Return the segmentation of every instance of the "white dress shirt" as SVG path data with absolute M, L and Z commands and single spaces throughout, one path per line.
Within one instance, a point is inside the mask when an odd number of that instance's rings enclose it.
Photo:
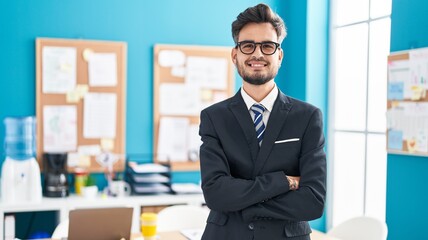
M 268 120 L 274 104 L 278 95 L 278 89 L 276 85 L 275 83 L 275 85 L 271 91 L 262 101 L 258 102 L 257 102 L 251 97 L 246 93 L 243 87 L 241 87 L 241 94 L 249 112 L 253 120 L 254 120 L 254 115 L 255 115 L 251 109 L 252 105 L 256 103 L 262 104 L 266 109 L 263 114 L 263 121 L 265 125 L 266 128 L 267 126 Z

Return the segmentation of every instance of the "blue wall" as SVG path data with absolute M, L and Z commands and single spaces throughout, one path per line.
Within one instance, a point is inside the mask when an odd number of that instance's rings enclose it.
M 287 27 L 288 34 L 282 45 L 285 55 L 282 66 L 276 79 L 277 84 L 286 94 L 313 104 L 321 109 L 324 117 L 325 133 L 327 133 L 327 117 L 328 55 L 328 24 L 329 0 L 308 0 L 306 1 L 294 0 L 289 1 L 280 1 L 277 11 L 283 17 Z M 320 219 L 311 222 L 312 227 L 325 232 L 326 222 L 325 213 Z
M 428 194 L 426 181 L 427 177 L 428 163 L 428 157 L 407 156 L 401 155 L 388 154 L 387 185 L 387 200 L 386 219 L 389 230 L 388 240 L 417 239 L 425 239 L 427 234 L 423 231 L 426 227 L 428 212 Z M 428 1 L 424 0 L 413 0 L 409 1 L 397 0 L 393 0 L 391 22 L 391 52 L 411 49 L 412 48 L 428 47 L 428 23 L 427 19 L 428 5 Z

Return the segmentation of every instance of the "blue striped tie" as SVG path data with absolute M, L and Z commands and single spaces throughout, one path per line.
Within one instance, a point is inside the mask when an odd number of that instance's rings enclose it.
M 256 132 L 259 145 L 260 147 L 263 139 L 265 129 L 265 125 L 263 121 L 263 112 L 266 110 L 264 106 L 256 103 L 251 108 L 254 114 L 254 120 L 253 120 Z

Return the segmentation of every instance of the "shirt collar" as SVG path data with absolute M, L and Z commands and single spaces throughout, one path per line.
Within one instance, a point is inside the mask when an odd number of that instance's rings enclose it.
M 271 91 L 260 103 L 261 104 L 270 112 L 271 112 L 274 104 L 278 95 L 278 89 L 276 85 L 276 83 Z M 251 106 L 257 102 L 247 94 L 243 88 L 242 86 L 241 88 L 241 94 L 246 105 L 248 110 L 250 110 Z

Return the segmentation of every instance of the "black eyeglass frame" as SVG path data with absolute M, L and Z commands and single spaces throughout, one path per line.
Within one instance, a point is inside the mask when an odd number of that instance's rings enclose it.
M 275 54 L 278 49 L 281 48 L 279 43 L 271 41 L 256 42 L 252 41 L 245 40 L 237 43 L 236 44 L 235 48 L 239 48 L 239 49 L 242 53 L 246 55 L 250 55 L 254 53 L 257 47 L 257 45 L 260 45 L 260 49 L 263 54 L 266 55 L 271 55 Z M 246 43 L 250 43 L 255 45 L 255 46 L 252 52 L 245 53 L 243 50 L 242 52 L 241 45 Z M 264 52 L 263 48 L 263 44 L 273 44 L 275 45 L 275 49 L 272 53 L 268 54 Z

